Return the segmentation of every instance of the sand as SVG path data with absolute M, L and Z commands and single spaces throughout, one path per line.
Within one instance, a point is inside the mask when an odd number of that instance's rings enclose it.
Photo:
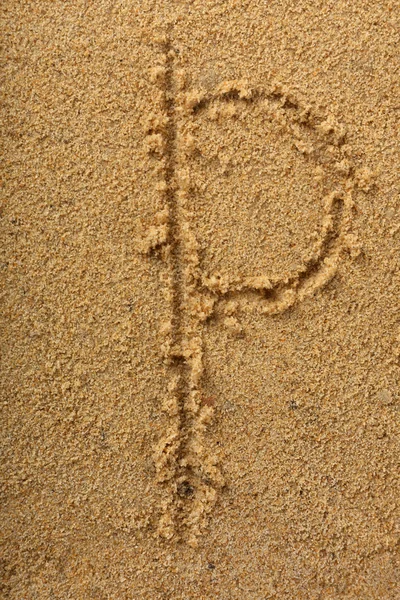
M 399 158 L 399 4 L 394 2 L 206 2 L 38 1 L 5 0 L 1 7 L 2 54 L 1 363 L 2 436 L 1 591 L 6 599 L 341 599 L 390 600 L 400 596 L 399 533 L 400 228 L 397 177 Z

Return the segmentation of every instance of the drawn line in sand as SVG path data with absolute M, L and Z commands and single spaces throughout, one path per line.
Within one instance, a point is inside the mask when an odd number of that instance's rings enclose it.
M 271 84 L 270 89 L 253 89 L 244 81 L 225 82 L 212 95 L 186 90 L 184 73 L 175 68 L 176 55 L 169 39 L 164 39 L 160 65 L 151 70 L 151 78 L 160 88 L 159 114 L 150 116 L 146 132 L 147 151 L 156 157 L 162 167 L 157 185 L 164 207 L 142 241 L 141 248 L 144 254 L 158 253 L 166 266 L 163 282 L 170 307 L 170 320 L 161 327 L 164 338 L 163 351 L 169 374 L 168 394 L 161 405 L 169 423 L 155 450 L 155 462 L 158 481 L 165 491 L 158 531 L 162 537 L 182 539 L 195 546 L 224 483 L 217 459 L 205 443 L 206 430 L 213 418 L 213 401 L 202 401 L 203 355 L 203 336 L 208 319 L 233 314 L 238 302 L 241 309 L 260 311 L 267 315 L 275 315 L 288 310 L 323 287 L 335 276 L 343 252 L 358 253 L 355 238 L 350 232 L 354 190 L 357 185 L 357 174 L 348 155 L 343 128 L 331 118 L 325 119 L 277 84 Z M 232 280 L 204 272 L 200 263 L 198 243 L 195 236 L 190 201 L 195 193 L 191 184 L 191 168 L 195 160 L 195 121 L 206 110 L 212 119 L 221 111 L 229 115 L 231 106 L 236 110 L 247 110 L 260 103 L 274 119 L 278 119 L 293 140 L 294 151 L 311 157 L 326 170 L 333 170 L 336 185 L 325 199 L 323 216 L 319 236 L 300 269 L 293 275 L 274 278 L 264 277 L 250 277 Z

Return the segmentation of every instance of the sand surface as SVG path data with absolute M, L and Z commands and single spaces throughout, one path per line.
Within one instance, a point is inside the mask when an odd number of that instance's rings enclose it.
M 1 4 L 2 68 L 1 330 L 2 470 L 0 588 L 4 598 L 16 600 L 51 599 L 391 600 L 399 597 L 400 203 L 398 188 L 400 5 L 396 2 L 229 1 L 5 0 Z

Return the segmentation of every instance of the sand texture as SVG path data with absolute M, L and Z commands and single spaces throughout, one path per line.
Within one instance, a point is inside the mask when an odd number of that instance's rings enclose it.
M 2 475 L 0 587 L 2 598 L 16 600 L 191 600 L 394 600 L 400 597 L 399 526 L 400 295 L 399 94 L 400 5 L 396 2 L 228 1 L 4 0 L 1 6 L 2 65 L 1 328 Z

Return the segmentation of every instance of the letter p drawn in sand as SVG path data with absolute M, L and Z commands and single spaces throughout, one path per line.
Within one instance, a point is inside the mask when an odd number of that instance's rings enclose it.
M 261 87 L 251 86 L 245 81 L 225 81 L 212 92 L 188 90 L 184 72 L 177 68 L 178 57 L 169 41 L 164 40 L 159 65 L 151 69 L 150 76 L 159 94 L 159 112 L 148 117 L 145 142 L 148 153 L 160 163 L 159 178 L 155 185 L 164 208 L 155 216 L 155 222 L 141 241 L 142 253 L 159 257 L 165 264 L 163 281 L 170 307 L 170 319 L 162 325 L 163 353 L 169 376 L 167 396 L 162 400 L 162 409 L 166 415 L 167 429 L 159 439 L 154 457 L 158 481 L 164 492 L 158 531 L 165 539 L 182 539 L 195 547 L 224 483 L 217 459 L 209 449 L 205 440 L 206 431 L 213 418 L 214 409 L 213 402 L 204 401 L 203 335 L 209 318 L 218 318 L 217 307 L 242 302 L 242 310 L 257 310 L 266 315 L 275 315 L 294 308 L 302 300 L 315 294 L 335 276 L 344 251 L 356 252 L 355 236 L 350 232 L 356 175 L 346 143 L 344 129 L 333 118 L 324 116 L 276 83 Z M 200 260 L 199 242 L 195 234 L 194 223 L 192 172 L 196 159 L 196 134 L 199 118 L 219 120 L 219 116 L 254 110 L 263 111 L 269 120 L 279 122 L 282 132 L 291 142 L 293 151 L 305 158 L 305 163 L 329 175 L 332 186 L 323 201 L 323 214 L 318 235 L 302 265 L 294 274 L 272 278 L 267 276 L 228 278 L 205 271 Z

